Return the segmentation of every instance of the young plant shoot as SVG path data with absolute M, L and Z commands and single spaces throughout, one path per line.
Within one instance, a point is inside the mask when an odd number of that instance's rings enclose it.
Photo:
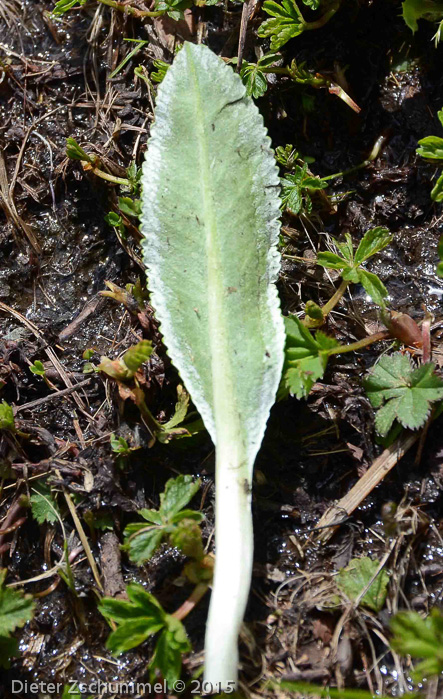
M 279 228 L 279 176 L 263 120 L 237 74 L 205 46 L 185 43 L 158 89 L 156 116 L 143 169 L 142 224 L 144 253 L 152 299 L 168 351 L 202 417 L 216 447 L 216 559 L 213 588 L 206 634 L 205 680 L 215 687 L 232 689 L 238 677 L 238 636 L 249 593 L 253 551 L 251 488 L 253 466 L 280 379 L 283 360 L 284 330 L 275 283 L 280 263 L 277 247 Z

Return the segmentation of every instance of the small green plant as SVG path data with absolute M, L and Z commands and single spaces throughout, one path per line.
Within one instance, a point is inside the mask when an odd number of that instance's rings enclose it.
M 282 381 L 278 395 L 280 399 L 290 394 L 300 399 L 308 395 L 314 383 L 319 379 L 323 377 L 326 366 L 332 350 L 340 347 L 340 343 L 320 331 L 314 336 L 298 317 L 285 317 L 286 338 L 285 361 Z
M 46 371 L 43 364 L 40 360 L 35 360 L 33 364 L 29 368 L 33 374 L 42 378 L 49 388 L 54 388 L 53 384 L 49 380 L 46 375 Z
M 438 28 L 434 37 L 436 46 L 441 39 L 443 26 L 443 4 L 442 0 L 404 0 L 402 7 L 403 19 L 414 34 L 418 28 L 418 21 L 421 19 L 439 23 Z
M 205 680 L 232 689 L 238 674 L 238 635 L 245 610 L 251 578 L 253 542 L 250 493 L 253 466 L 279 382 L 283 360 L 284 332 L 275 284 L 279 263 L 277 247 L 279 231 L 278 171 L 261 116 L 237 74 L 205 46 L 185 43 L 158 89 L 155 120 L 143 169 L 142 224 L 144 254 L 152 300 L 168 350 L 216 446 L 216 565 L 206 634 Z M 182 138 L 173 142 L 170 133 L 180 133 Z
M 150 75 L 152 82 L 159 84 L 161 83 L 166 75 L 167 71 L 169 68 L 169 64 L 159 59 L 153 60 L 153 65 L 155 69 Z
M 7 573 L 7 569 L 0 569 L 0 666 L 5 667 L 9 667 L 10 658 L 18 655 L 18 641 L 10 635 L 17 629 L 21 627 L 32 618 L 35 605 L 31 595 L 25 595 L 18 591 L 12 589 L 5 586 L 5 580 Z
M 110 442 L 112 451 L 120 456 L 126 457 L 130 455 L 131 449 L 128 444 L 126 440 L 121 436 L 117 437 L 115 434 L 111 434 L 110 438 Z
M 105 618 L 117 624 L 117 629 L 110 634 L 107 643 L 108 650 L 116 654 L 121 654 L 139 645 L 155 634 L 159 634 L 155 646 L 154 652 L 149 666 L 152 680 L 156 677 L 157 670 L 170 686 L 180 678 L 183 654 L 192 650 L 184 626 L 178 618 L 165 612 L 155 597 L 144 589 L 142 585 L 130 584 L 126 589 L 128 600 L 115 599 L 110 597 L 103 598 L 97 607 Z
M 270 68 L 281 58 L 281 54 L 269 53 L 261 57 L 257 63 L 250 63 L 243 61 L 240 72 L 240 76 L 245 86 L 248 95 L 257 98 L 263 96 L 267 90 L 268 85 L 266 77 L 266 73 L 271 72 Z M 231 62 L 236 63 L 236 59 Z
M 340 0 L 335 0 L 321 3 L 314 0 L 303 0 L 304 4 L 312 10 L 316 10 L 321 5 L 324 10 L 323 14 L 318 19 L 311 21 L 307 21 L 302 14 L 295 0 L 283 0 L 281 5 L 273 0 L 264 0 L 263 10 L 272 17 L 261 24 L 258 30 L 258 35 L 263 38 L 267 37 L 271 37 L 271 50 L 276 51 L 291 39 L 309 30 L 313 30 L 324 26 L 334 15 L 340 7 Z
M 417 154 L 426 159 L 432 162 L 443 163 L 443 138 L 436 136 L 429 136 L 418 141 L 419 148 L 417 148 Z M 443 171 L 439 176 L 431 192 L 431 199 L 439 203 L 443 201 Z M 441 124 L 443 127 L 443 109 L 438 112 L 438 117 Z
M 133 378 L 142 365 L 148 360 L 151 355 L 153 350 L 151 341 L 146 340 L 142 340 L 125 352 L 123 356 L 116 360 L 112 360 L 106 357 L 102 356 L 101 361 L 96 369 L 102 372 L 114 379 L 121 382 L 125 382 Z
M 53 523 L 59 518 L 59 510 L 55 499 L 50 488 L 47 484 L 40 483 L 34 488 L 30 499 L 32 515 L 40 525 L 44 523 L 44 522 Z
M 200 529 L 198 525 L 203 519 L 202 513 L 193 510 L 185 509 L 187 505 L 197 492 L 200 486 L 200 481 L 186 475 L 182 475 L 168 481 L 164 491 L 160 496 L 160 506 L 158 510 L 143 509 L 138 512 L 146 522 L 128 524 L 124 531 L 125 541 L 124 547 L 132 561 L 140 565 L 151 557 L 163 541 L 168 541 L 171 545 L 176 546 L 187 556 L 201 560 L 204 554 Z
M 430 414 L 432 404 L 443 399 L 443 380 L 435 372 L 435 366 L 432 362 L 414 368 L 408 355 L 397 353 L 390 356 L 383 356 L 366 378 L 364 384 L 366 392 L 372 405 L 377 411 L 375 421 L 375 425 L 378 432 L 382 437 L 387 435 L 395 421 L 406 428 L 414 430 L 423 426 Z
M 309 172 L 307 162 L 302 165 L 295 164 L 293 173 L 286 174 L 281 180 L 282 188 L 282 202 L 288 211 L 296 215 L 302 213 L 309 215 L 312 211 L 312 193 L 327 188 L 328 183 L 320 178 L 313 175 Z
M 413 674 L 417 681 L 439 675 L 443 672 L 443 612 L 435 607 L 426 618 L 422 618 L 417 612 L 409 611 L 402 611 L 395 615 L 391 621 L 391 630 L 393 634 L 391 641 L 392 648 L 402 655 L 410 655 L 414 658 L 420 658 L 424 659 L 416 667 Z
M 11 432 L 16 432 L 13 408 L 3 399 L 0 405 L 0 430 L 7 430 Z
M 375 303 L 381 307 L 385 307 L 385 300 L 388 294 L 384 285 L 378 276 L 361 267 L 363 263 L 383 249 L 391 242 L 392 236 L 386 228 L 376 227 L 366 232 L 354 254 L 352 238 L 347 232 L 345 236 L 345 242 L 334 241 L 340 255 L 328 251 L 320 252 L 317 257 L 317 264 L 329 269 L 339 270 L 343 281 L 340 290 L 340 296 L 327 304 L 329 313 L 331 303 L 336 304 L 349 283 L 360 283 Z

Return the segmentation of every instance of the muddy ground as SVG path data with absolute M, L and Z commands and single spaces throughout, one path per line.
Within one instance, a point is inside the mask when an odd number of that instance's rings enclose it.
M 146 368 L 146 396 L 151 412 L 162 421 L 172 414 L 178 377 L 163 348 L 149 304 L 141 322 L 120 304 L 99 295 L 108 280 L 121 287 L 144 278 L 137 232 L 121 243 L 103 218 L 115 206 L 118 190 L 65 157 L 65 140 L 72 135 L 87 151 L 99 154 L 110 172 L 122 176 L 132 160 L 142 163 L 156 96 L 132 72 L 140 63 L 150 70 L 155 57 L 171 62 L 174 35 L 200 37 L 223 56 L 236 56 L 241 6 L 194 8 L 186 25 L 162 20 L 141 22 L 92 2 L 56 21 L 50 16 L 51 2 L 3 0 L 0 24 L 0 375 L 4 384 L 0 398 L 17 407 L 89 379 L 79 391 L 18 411 L 17 424 L 32 437 L 18 447 L 4 433 L 0 439 L 2 482 L 1 517 L 36 480 L 48 479 L 56 491 L 74 494 L 78 514 L 86 523 L 88 511 L 108 518 L 108 530 L 86 531 L 110 595 L 130 581 L 142 582 L 172 613 L 191 591 L 179 584 L 184 557 L 167 547 L 139 569 L 117 553 L 124 525 L 137 519 L 137 509 L 155 506 L 168 478 L 185 472 L 202 478 L 202 489 L 192 504 L 205 512 L 204 540 L 212 535 L 214 451 L 208 436 L 151 446 L 151 438 L 135 407 L 121 402 L 114 384 L 98 374 L 83 374 L 85 349 L 114 358 L 143 336 L 154 341 L 157 352 Z M 330 504 L 345 494 L 383 449 L 376 443 L 372 410 L 361 386 L 361 378 L 391 340 L 356 353 L 335 357 L 307 400 L 288 399 L 275 405 L 257 463 L 254 490 L 255 568 L 241 651 L 243 692 L 264 694 L 263 681 L 284 676 L 363 688 L 397 697 L 412 687 L 408 662 L 389 652 L 389 615 L 406 606 L 425 613 L 441 602 L 443 591 L 443 464 L 442 417 L 430 428 L 419 460 L 413 448 L 325 545 L 311 531 Z M 284 254 L 306 256 L 319 248 L 326 237 L 350 231 L 356 242 L 373 225 L 386 225 L 394 235 L 394 243 L 371 264 L 389 290 L 391 308 L 421 321 L 427 308 L 434 316 L 431 331 L 436 362 L 441 356 L 443 282 L 435 276 L 436 246 L 443 229 L 442 211 L 429 199 L 435 168 L 416 156 L 417 139 L 440 132 L 436 112 L 443 107 L 442 47 L 433 48 L 433 25 L 424 22 L 414 38 L 401 19 L 397 2 L 347 2 L 327 26 L 288 42 L 282 53 L 326 75 L 343 70 L 349 92 L 362 110 L 358 115 L 332 94 L 272 77 L 269 91 L 258 102 L 275 146 L 293 143 L 303 155 L 315 158 L 311 171 L 323 176 L 351 168 L 366 158 L 377 139 L 384 136 L 380 154 L 371 165 L 337 181 L 327 190 L 336 202 L 303 219 L 285 215 Z M 21 655 L 3 675 L 3 692 L 8 697 L 12 680 L 144 680 L 152 647 L 149 642 L 116 660 L 104 647 L 110 628 L 96 609 L 97 587 L 86 558 L 81 552 L 73 567 L 76 595 L 53 576 L 24 585 L 27 592 L 39 595 L 34 619 L 19 633 Z M 326 605 L 336 571 L 363 553 L 380 560 L 391 545 L 389 599 L 379 615 L 361 608 L 348 618 L 338 639 L 333 636 L 343 610 Z M 63 538 L 59 525 L 38 525 L 29 513 L 1 553 L 10 583 L 29 579 L 51 569 L 62 554 Z M 323 303 L 334 293 L 331 281 L 322 270 L 284 257 L 279 287 L 284 312 L 300 312 L 308 299 Z M 330 317 L 327 331 L 345 343 L 361 338 L 378 327 L 377 309 L 356 286 Z M 183 663 L 186 679 L 201 665 L 207 598 L 185 621 L 195 651 Z M 139 447 L 120 469 L 108 441 L 113 431 Z M 122 37 L 151 40 L 113 79 L 108 77 L 129 49 Z M 394 535 L 383 520 L 384 505 L 392 501 L 399 506 Z M 251 21 L 244 56 L 254 61 L 257 21 Z M 53 389 L 28 370 L 35 359 L 43 361 Z M 71 552 L 81 546 L 71 517 L 64 520 Z M 438 697 L 440 689 L 432 682 L 426 696 Z

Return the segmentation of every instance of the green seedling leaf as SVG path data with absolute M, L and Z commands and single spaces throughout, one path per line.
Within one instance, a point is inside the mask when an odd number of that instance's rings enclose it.
M 236 641 L 246 605 L 251 576 L 253 539 L 250 509 L 252 470 L 279 382 L 283 360 L 284 333 L 275 283 L 279 267 L 277 247 L 279 232 L 278 172 L 262 118 L 237 74 L 205 46 L 185 43 L 158 90 L 155 118 L 143 171 L 142 225 L 144 253 L 152 299 L 168 351 L 216 446 L 217 511 L 216 536 L 217 559 L 206 640 L 206 680 L 214 683 L 236 681 L 238 652 Z
M 403 427 L 414 430 L 423 426 L 430 413 L 432 403 L 443 399 L 443 380 L 435 374 L 435 365 L 431 363 L 425 364 L 413 369 L 409 355 L 396 354 L 382 357 L 366 378 L 364 386 L 372 405 L 377 411 L 375 422 L 376 428 L 381 436 L 385 436 L 389 431 L 396 419 Z
M 182 654 L 190 651 L 191 647 L 184 628 L 179 620 L 165 612 L 154 596 L 146 591 L 140 584 L 129 584 L 126 589 L 129 601 L 107 597 L 101 600 L 98 606 L 99 610 L 105 618 L 118 624 L 118 628 L 110 634 L 106 645 L 112 653 L 119 654 L 125 652 L 139 645 L 152 635 L 161 632 L 157 642 L 150 665 L 151 676 L 155 678 L 155 670 L 159 671 L 170 686 L 180 677 L 182 660 Z
M 441 610 L 434 608 L 428 617 L 423 618 L 416 612 L 408 611 L 400 612 L 393 617 L 390 624 L 392 633 L 391 644 L 394 650 L 403 655 L 410 654 L 413 658 L 424 659 L 415 668 L 414 675 L 417 679 L 428 678 L 443 673 L 443 615 Z
M 152 557 L 163 541 L 166 535 L 165 529 L 154 526 L 146 526 L 146 524 L 137 523 L 133 523 L 126 526 L 124 531 L 125 543 L 122 548 L 127 551 L 130 559 L 138 565 L 141 565 Z
M 306 29 L 306 24 L 301 16 L 296 10 L 293 3 L 288 0 L 283 0 L 281 5 L 273 0 L 266 0 L 263 5 L 263 10 L 272 17 L 262 23 L 258 30 L 258 35 L 263 38 L 267 37 L 271 37 L 271 50 L 276 51 L 291 39 L 301 34 Z
M 281 54 L 269 53 L 260 58 L 256 64 L 252 63 L 243 62 L 241 68 L 240 75 L 245 86 L 248 95 L 253 97 L 258 98 L 264 95 L 268 86 L 266 75 L 263 69 L 268 68 L 281 58 Z M 233 63 L 238 63 L 236 58 L 231 61 Z
M 138 512 L 149 524 L 143 523 L 130 523 L 124 530 L 125 543 L 123 548 L 128 551 L 130 559 L 139 565 L 150 559 L 162 542 L 168 539 L 172 545 L 190 551 L 195 540 L 195 530 L 188 523 L 189 531 L 188 539 L 192 542 L 188 545 L 184 528 L 180 523 L 185 519 L 200 522 L 203 517 L 202 513 L 184 509 L 200 488 L 200 479 L 194 480 L 190 475 L 181 475 L 174 479 L 170 479 L 166 484 L 165 490 L 160 496 L 160 510 L 148 509 L 143 509 Z M 199 548 L 194 548 L 196 555 L 199 556 Z M 176 534 L 176 528 L 181 532 Z M 182 546 L 177 543 L 180 539 Z M 184 555 L 192 555 L 189 552 Z
M 285 318 L 286 336 L 285 363 L 283 373 L 283 378 L 279 393 L 280 399 L 288 392 L 300 399 L 307 396 L 314 383 L 324 375 L 329 356 L 328 350 L 339 347 L 339 343 L 333 338 L 327 336 L 319 330 L 314 337 L 308 329 L 296 316 Z
M 141 203 L 139 199 L 134 200 L 129 197 L 119 197 L 118 202 L 118 207 L 122 213 L 130 217 L 138 218 L 141 212 Z
M 147 361 L 151 355 L 153 350 L 151 341 L 143 340 L 132 347 L 123 355 L 122 360 L 132 375 L 135 375 L 141 365 Z
M 16 432 L 14 417 L 13 408 L 3 399 L 0 405 L 0 429 L 8 430 L 12 432 Z
M 106 357 L 101 356 L 101 363 L 97 366 L 97 370 L 104 373 L 118 381 L 126 381 L 134 376 L 143 363 L 147 361 L 151 355 L 153 350 L 151 341 L 146 340 L 142 340 L 134 346 L 129 349 L 120 359 L 112 360 Z
M 429 136 L 417 141 L 420 147 L 416 149 L 417 154 L 424 158 L 428 159 L 433 160 L 443 161 L 443 138 L 435 136 Z
M 153 657 L 150 664 L 151 680 L 155 681 L 155 671 L 158 670 L 166 681 L 169 686 L 173 686 L 176 681 L 180 678 L 182 662 L 182 654 L 189 652 L 191 649 L 191 645 L 187 637 L 185 629 L 182 623 L 177 619 L 170 615 L 165 616 L 166 623 L 166 627 L 162 632 L 157 642 Z
M 430 21 L 440 21 L 443 17 L 443 2 L 440 0 L 405 0 L 402 4 L 403 18 L 408 27 L 409 27 L 414 34 L 418 27 L 418 20 L 423 19 Z
M 52 14 L 56 16 L 60 16 L 62 15 L 74 7 L 81 7 L 86 4 L 87 0 L 58 0 L 55 5 L 53 9 Z
M 173 417 L 166 423 L 163 426 L 164 430 L 168 430 L 182 423 L 186 416 L 188 411 L 189 403 L 189 395 L 180 383 L 177 387 L 177 402 L 175 407 L 175 411 Z
M 241 68 L 240 75 L 246 88 L 247 94 L 255 98 L 258 98 L 264 95 L 267 89 L 268 85 L 265 73 L 262 72 L 258 64 L 248 63 L 243 63 Z
M 386 288 L 378 276 L 363 269 L 357 269 L 358 278 L 358 282 L 361 283 L 367 293 L 374 302 L 379 306 L 383 308 L 385 305 L 385 299 L 389 296 Z
M 354 265 L 359 266 L 360 265 L 389 245 L 393 238 L 393 237 L 389 230 L 383 227 L 376 227 L 366 232 L 359 244 L 354 256 Z
M 165 490 L 160 496 L 160 511 L 163 521 L 169 521 L 185 507 L 199 490 L 200 486 L 200 480 L 194 480 L 192 476 L 186 475 L 181 475 L 174 479 L 170 479 L 166 484 Z
M 316 190 L 325 189 L 328 185 L 326 182 L 308 172 L 308 167 L 305 162 L 303 166 L 295 165 L 293 174 L 288 174 L 281 179 L 282 189 L 282 202 L 285 207 L 294 214 L 298 214 L 303 211 L 309 214 L 312 210 L 312 205 L 311 194 Z
M 287 144 L 285 147 L 281 146 L 277 147 L 275 151 L 275 155 L 277 162 L 289 170 L 293 168 L 296 162 L 300 157 L 298 151 L 294 148 L 292 144 Z
M 375 574 L 379 566 L 379 562 L 368 557 L 354 559 L 344 568 L 339 571 L 337 578 L 337 586 L 346 596 L 351 601 L 355 601 L 369 583 Z M 381 611 L 385 603 L 387 594 L 387 588 L 389 581 L 389 576 L 383 568 L 378 574 L 361 600 L 359 604 L 377 612 Z
M 45 371 L 43 363 L 39 360 L 35 360 L 33 366 L 32 364 L 29 368 L 30 370 L 33 374 L 38 375 L 44 377 L 46 372 Z
M 342 243 L 335 241 L 336 245 L 342 256 L 329 251 L 319 252 L 317 258 L 317 263 L 325 268 L 341 270 L 343 280 L 353 283 L 360 283 L 375 303 L 383 308 L 388 294 L 386 288 L 378 276 L 360 267 L 360 265 L 387 246 L 392 241 L 392 236 L 386 228 L 377 227 L 366 232 L 354 255 L 352 240 L 348 233 L 345 237 L 346 241 Z
M 418 142 L 417 154 L 431 161 L 443 161 L 443 138 L 435 136 L 430 136 L 422 139 Z M 431 196 L 432 200 L 440 204 L 443 200 L 443 171 L 438 178 L 431 192 Z M 443 109 L 438 112 L 438 118 L 443 127 Z M 442 4 L 441 14 L 443 18 L 443 2 Z M 441 25 L 443 28 L 443 20 Z
M 68 158 L 92 163 L 94 160 L 94 158 L 85 152 L 79 145 L 74 138 L 70 137 L 66 141 L 66 154 Z
M 148 637 L 156 633 L 164 627 L 166 615 L 154 596 L 149 593 L 140 585 L 134 583 L 127 586 L 126 590 L 129 601 L 105 597 L 98 604 L 99 611 L 109 620 L 116 622 L 119 626 L 109 637 L 107 641 L 107 648 L 116 654 L 120 654 L 133 648 L 145 641 Z
M 177 548 L 186 556 L 200 561 L 204 555 L 204 550 L 201 531 L 199 524 L 195 519 L 191 519 L 183 518 L 172 527 L 170 538 L 171 544 Z
M 152 61 L 155 69 L 151 74 L 151 78 L 152 82 L 157 83 L 161 83 L 166 75 L 167 71 L 170 67 L 169 64 L 159 59 Z
M 431 199 L 437 203 L 441 203 L 443 200 L 443 172 L 438 178 L 436 182 L 436 183 L 431 191 Z
M 122 436 L 117 437 L 113 432 L 110 437 L 110 442 L 112 451 L 122 456 L 129 456 L 131 452 L 131 448 L 129 446 L 127 442 Z
M 190 8 L 193 4 L 193 0 L 157 0 L 155 7 L 155 11 L 160 11 L 166 13 L 168 16 L 177 21 L 184 19 L 184 11 Z
M 7 637 L 16 629 L 21 627 L 32 618 L 35 605 L 31 595 L 26 595 L 16 590 L 6 587 L 4 583 L 7 573 L 6 569 L 0 569 L 0 637 Z
M 41 484 L 33 488 L 33 493 L 30 498 L 32 514 L 39 524 L 43 524 L 44 522 L 53 523 L 58 519 L 59 511 L 57 504 L 51 493 L 49 486 Z

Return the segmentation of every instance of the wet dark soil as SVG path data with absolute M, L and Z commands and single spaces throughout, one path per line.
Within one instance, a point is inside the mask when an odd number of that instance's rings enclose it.
M 172 414 L 178 377 L 167 358 L 149 305 L 142 324 L 121 305 L 99 295 L 108 280 L 121 287 L 144 279 L 136 233 L 121 243 L 103 218 L 116 205 L 118 190 L 65 157 L 65 139 L 72 135 L 87 151 L 99 155 L 113 174 L 121 176 L 134 158 L 141 164 L 153 115 L 153 92 L 134 79 L 133 68 L 140 64 L 151 70 L 154 57 L 171 61 L 174 32 L 185 33 L 184 25 L 151 26 L 93 3 L 56 20 L 49 15 L 52 3 L 8 0 L 0 31 L 0 165 L 0 398 L 17 407 L 51 394 L 45 382 L 28 369 L 35 360 L 42 360 L 55 390 L 90 378 L 82 390 L 17 412 L 18 425 L 33 436 L 25 445 L 0 436 L 3 518 L 19 494 L 28 493 L 35 480 L 48 479 L 55 491 L 71 493 L 84 523 L 90 512 L 107 518 L 107 530 L 87 530 L 92 552 L 103 568 L 104 537 L 112 530 L 121 543 L 124 526 L 137 518 L 137 509 L 156 505 L 167 479 L 182 472 L 202 477 L 202 489 L 192 504 L 205 512 L 204 539 L 211 539 L 214 451 L 207 434 L 167 445 L 154 444 L 135 407 L 121 401 L 115 385 L 98 374 L 83 374 L 85 349 L 114 358 L 142 337 L 153 340 L 157 352 L 146 368 L 146 395 L 149 408 L 160 421 Z M 330 504 L 345 494 L 382 450 L 375 437 L 373 412 L 361 386 L 363 375 L 390 341 L 353 354 L 335 357 L 307 400 L 286 399 L 274 407 L 257 464 L 254 489 L 255 569 L 242 652 L 242 689 L 248 696 L 258 692 L 259 680 L 287 676 L 316 681 L 338 681 L 398 697 L 411 686 L 410 667 L 391 654 L 387 641 L 390 615 L 405 606 L 425 613 L 443 601 L 443 466 L 442 417 L 431 426 L 418 464 L 412 449 L 325 545 L 317 544 L 311 531 Z M 335 204 L 329 211 L 317 204 L 311 217 L 285 217 L 284 258 L 279 286 L 284 312 L 300 312 L 309 299 L 324 304 L 332 294 L 334 277 L 289 258 L 306 255 L 348 230 L 357 242 L 368 228 L 384 224 L 395 239 L 369 266 L 388 287 L 390 307 L 422 321 L 427 310 L 433 314 L 432 335 L 435 362 L 442 362 L 442 281 L 435 276 L 437 242 L 443 231 L 441 210 L 429 197 L 436 169 L 416 156 L 417 139 L 440 132 L 437 111 L 443 107 L 442 47 L 433 48 L 433 25 L 425 23 L 413 38 L 399 15 L 399 3 L 348 2 L 325 28 L 304 34 L 283 47 L 283 55 L 328 76 L 341 75 L 361 111 L 358 115 L 331 94 L 272 76 L 267 94 L 257 101 L 275 146 L 292 143 L 303 155 L 313 157 L 312 172 L 323 176 L 349 169 L 366 159 L 377 139 L 383 139 L 379 155 L 370 166 L 335 180 L 328 191 Z M 95 607 L 99 592 L 83 550 L 73 562 L 75 592 L 51 575 L 23 587 L 38 597 L 35 617 L 19 634 L 21 655 L 3 675 L 5 697 L 10 695 L 11 681 L 147 681 L 150 642 L 116 659 L 104 647 L 110 629 Z M 327 605 L 336 571 L 361 554 L 380 559 L 395 541 L 387 605 L 379 615 L 362 610 L 346 624 L 338 645 L 340 663 L 335 660 L 330 638 L 342 612 Z M 0 554 L 10 582 L 26 581 L 50 570 L 64 552 L 60 526 L 35 523 L 30 514 Z M 117 580 L 142 582 L 172 613 L 192 590 L 182 582 L 183 555 L 164 546 L 146 566 L 135 567 L 123 553 Z M 326 330 L 345 343 L 361 338 L 378 326 L 377 310 L 362 288 L 354 287 L 331 316 Z M 233 6 L 228 14 L 218 7 L 194 8 L 194 27 L 203 21 L 208 45 L 225 56 L 236 55 L 241 6 Z M 185 621 L 195 653 L 185 660 L 184 673 L 188 679 L 201 664 L 207 599 Z M 147 39 L 151 43 L 113 79 L 108 77 L 128 50 L 123 37 Z M 125 437 L 136 449 L 121 469 L 109 445 L 111 432 Z M 66 511 L 65 526 L 70 551 L 82 548 L 74 525 Z M 394 530 L 388 531 L 382 507 L 392 501 L 398 506 Z M 254 61 L 255 19 L 248 32 L 245 58 Z M 54 352 L 66 373 L 61 376 L 47 350 Z

